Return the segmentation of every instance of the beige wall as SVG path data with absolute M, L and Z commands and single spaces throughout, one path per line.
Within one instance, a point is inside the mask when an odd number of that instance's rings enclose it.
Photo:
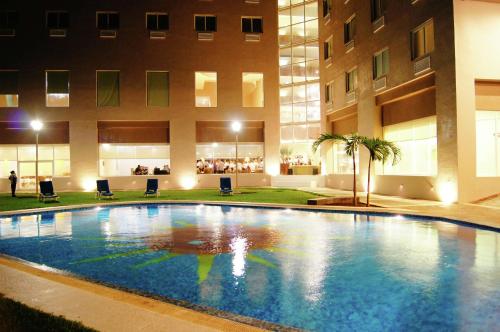
M 500 192 L 500 178 L 476 177 L 476 134 L 475 125 L 475 79 L 482 79 L 500 80 L 500 4 L 477 1 L 460 1 L 455 0 L 454 4 L 457 89 L 458 137 L 459 181 L 459 196 L 461 201 L 473 201 Z

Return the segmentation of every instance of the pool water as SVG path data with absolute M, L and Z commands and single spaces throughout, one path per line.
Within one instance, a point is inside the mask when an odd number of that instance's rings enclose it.
M 263 208 L 176 204 L 124 206 L 83 209 L 0 218 L 0 253 L 70 272 L 85 278 L 135 291 L 190 303 L 281 325 L 314 331 L 439 331 L 462 330 L 498 331 L 500 324 L 500 233 L 442 221 L 395 216 L 306 211 Z

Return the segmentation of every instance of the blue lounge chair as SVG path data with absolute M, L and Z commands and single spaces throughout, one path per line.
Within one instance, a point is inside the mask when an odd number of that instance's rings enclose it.
M 229 177 L 221 177 L 220 180 L 220 187 L 219 194 L 222 195 L 227 194 L 232 195 L 233 193 L 231 182 L 231 178 Z
M 52 181 L 40 181 L 39 185 L 40 185 L 39 201 L 41 201 L 45 202 L 48 200 L 54 201 L 58 201 L 59 197 L 54 191 L 53 185 Z
M 160 193 L 159 194 L 158 187 L 158 179 L 148 179 L 147 182 L 147 187 L 145 192 L 144 193 L 144 197 L 154 196 L 158 197 Z
M 102 198 L 106 198 L 113 199 L 114 195 L 110 190 L 108 180 L 97 180 L 96 183 L 97 183 L 97 187 L 96 198 L 100 199 Z

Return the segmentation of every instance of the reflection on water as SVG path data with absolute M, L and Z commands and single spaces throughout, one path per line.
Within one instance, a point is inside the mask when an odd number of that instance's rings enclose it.
M 144 292 L 186 301 L 286 325 L 317 331 L 346 330 L 494 330 L 500 325 L 500 233 L 442 222 L 394 217 L 196 205 L 148 205 L 139 207 L 117 207 L 89 209 L 0 218 L 0 252 L 52 267 L 70 271 L 92 279 Z

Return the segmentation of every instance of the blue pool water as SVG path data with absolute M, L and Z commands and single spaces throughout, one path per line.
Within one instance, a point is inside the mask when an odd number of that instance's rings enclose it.
M 65 211 L 0 218 L 0 253 L 71 272 L 82 277 L 136 291 L 187 302 L 265 321 L 315 331 L 403 331 L 500 330 L 500 233 L 441 221 L 392 216 L 359 215 L 347 213 L 313 212 L 291 210 L 199 205 L 153 205 L 122 206 Z

